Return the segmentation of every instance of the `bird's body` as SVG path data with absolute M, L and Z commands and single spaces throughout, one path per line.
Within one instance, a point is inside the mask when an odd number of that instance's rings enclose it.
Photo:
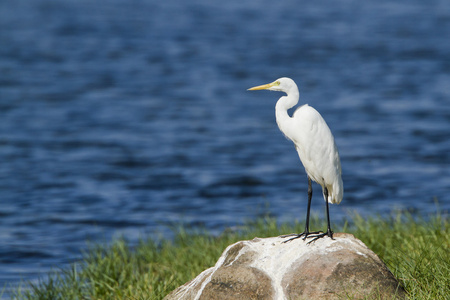
M 341 166 L 338 151 L 332 134 L 327 124 L 317 110 L 307 104 L 300 106 L 291 117 L 288 113 L 288 109 L 294 107 L 298 102 L 299 98 L 299 94 L 297 86 L 293 80 L 289 78 L 281 78 L 272 83 L 252 88 L 248 90 L 258 90 L 265 89 L 284 92 L 287 94 L 279 99 L 275 107 L 276 119 L 278 126 L 285 136 L 294 143 L 300 159 L 308 176 L 309 185 L 308 194 L 309 198 L 307 216 L 307 221 L 305 232 L 296 237 L 307 236 L 314 233 L 309 232 L 309 217 L 310 205 L 312 194 L 311 179 L 321 185 L 327 206 L 328 231 L 326 235 L 332 237 L 332 233 L 329 222 L 328 203 L 334 203 L 338 204 L 342 201 L 343 195 L 343 185 L 341 175 Z M 325 235 L 314 232 L 317 236 L 321 237 Z
M 337 148 L 332 134 L 329 128 L 320 114 L 312 107 L 306 104 L 297 109 L 291 118 L 286 121 L 280 121 L 277 113 L 277 122 L 280 129 L 290 140 L 294 142 L 298 154 L 308 176 L 315 182 L 328 189 L 328 199 L 326 199 L 329 203 L 338 204 L 342 201 L 343 196 L 343 192 L 341 174 L 341 166 Z M 287 129 L 284 124 L 288 124 Z M 300 128 L 303 130 L 294 130 Z

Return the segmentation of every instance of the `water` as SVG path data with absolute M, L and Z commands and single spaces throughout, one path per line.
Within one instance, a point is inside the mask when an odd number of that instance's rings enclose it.
M 270 212 L 284 222 L 305 218 L 307 180 L 292 144 L 283 137 L 275 124 L 274 105 L 281 93 L 247 92 L 247 88 L 287 76 L 297 81 L 301 92 L 301 103 L 307 102 L 321 112 L 334 133 L 341 155 L 345 193 L 342 205 L 331 207 L 332 221 L 339 222 L 352 209 L 364 214 L 387 214 L 397 207 L 426 215 L 436 211 L 435 200 L 443 211 L 450 208 L 450 7 L 449 1 L 342 1 L 333 4 L 302 1 L 228 1 L 192 0 L 141 1 L 115 0 L 97 2 L 74 0 L 15 1 L 0 2 L 0 287 L 17 285 L 22 280 L 35 280 L 50 269 L 63 267 L 79 258 L 88 241 L 107 242 L 113 237 L 123 235 L 133 242 L 144 236 L 170 233 L 170 224 L 182 222 L 188 226 L 205 226 L 214 234 L 263 213 L 268 202 Z M 312 210 L 321 214 L 324 208 L 317 185 Z

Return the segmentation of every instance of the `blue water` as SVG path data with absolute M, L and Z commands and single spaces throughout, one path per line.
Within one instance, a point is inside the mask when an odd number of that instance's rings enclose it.
M 117 0 L 101 1 L 79 0 L 8 0 L 0 2 L 0 287 L 17 285 L 21 280 L 35 280 L 49 270 L 63 267 L 79 258 L 88 242 L 108 242 L 113 237 L 124 235 L 132 242 L 149 235 L 170 234 L 171 224 L 182 222 L 188 226 L 206 226 L 213 234 L 269 211 L 281 221 L 303 220 L 305 214 L 307 179 L 293 145 L 280 134 L 275 121 L 274 106 L 281 93 L 247 92 L 247 88 L 287 76 L 297 81 L 301 95 L 300 102 L 312 105 L 324 116 L 333 132 L 340 152 L 345 192 L 342 204 L 331 206 L 332 222 L 339 222 L 353 209 L 364 215 L 387 214 L 394 209 L 407 209 L 424 215 L 450 208 L 450 1 L 425 1 L 348 1 L 328 2 L 283 0 L 235 1 L 190 0 L 141 1 Z M 322 217 L 324 203 L 316 184 L 312 209 Z

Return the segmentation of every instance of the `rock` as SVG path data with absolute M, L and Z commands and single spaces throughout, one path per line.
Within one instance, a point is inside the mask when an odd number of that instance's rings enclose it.
M 215 266 L 204 271 L 191 281 L 179 287 L 165 297 L 166 300 L 177 299 L 219 299 L 223 300 L 232 299 L 365 299 L 406 299 L 406 293 L 380 258 L 363 243 L 350 234 L 336 233 L 333 240 L 327 237 L 320 239 L 309 245 L 301 239 L 296 239 L 287 243 L 282 243 L 286 238 L 274 237 L 261 239 L 257 238 L 250 241 L 241 241 L 227 247 L 217 262 Z

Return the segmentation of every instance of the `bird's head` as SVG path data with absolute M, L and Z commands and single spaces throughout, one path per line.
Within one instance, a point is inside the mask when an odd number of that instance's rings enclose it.
M 278 79 L 271 83 L 253 87 L 247 90 L 253 91 L 254 90 L 266 90 L 279 91 L 287 93 L 293 88 L 297 89 L 297 86 L 293 80 L 289 78 L 284 77 Z

